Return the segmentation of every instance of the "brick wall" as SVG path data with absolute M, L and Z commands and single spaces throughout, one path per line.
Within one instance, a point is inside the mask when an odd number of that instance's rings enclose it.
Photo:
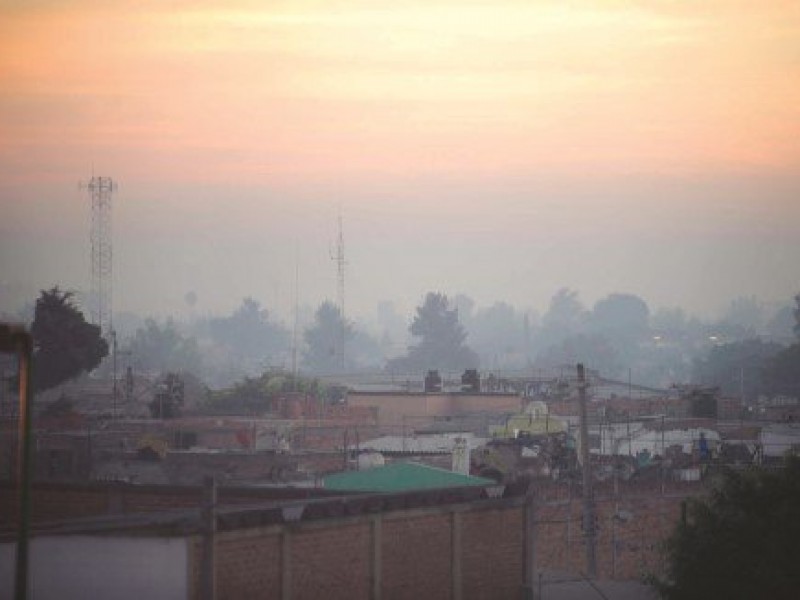
M 371 531 L 369 523 L 361 520 L 357 523 L 311 529 L 300 528 L 290 534 L 291 594 L 292 599 L 307 599 L 346 600 L 370 597 L 371 549 Z
M 452 583 L 451 572 L 451 517 L 447 513 L 431 515 L 410 515 L 384 521 L 382 528 L 382 542 L 381 555 L 383 560 L 382 577 L 382 598 L 397 600 L 415 600 L 420 597 L 441 598 L 449 598 Z
M 216 549 L 218 598 L 264 598 L 266 590 L 279 590 L 281 586 L 281 536 L 273 534 L 222 536 L 218 539 Z M 195 556 L 199 556 L 200 546 L 195 546 Z M 200 575 L 198 570 L 196 577 Z
M 405 505 L 393 496 L 376 504 L 372 496 L 309 503 L 300 521 L 229 525 L 217 534 L 216 550 L 218 598 L 326 598 L 443 598 L 466 599 L 521 598 L 525 570 L 527 510 L 524 497 L 514 496 L 498 500 L 476 499 L 466 501 L 456 494 L 442 502 Z M 706 492 L 702 485 L 673 483 L 662 489 L 658 482 L 621 483 L 615 488 L 609 483 L 598 484 L 595 491 L 597 520 L 597 565 L 600 578 L 631 579 L 663 568 L 660 546 L 679 519 L 681 501 Z M 200 507 L 203 489 L 173 486 L 87 485 L 45 484 L 34 489 L 33 517 L 37 520 L 96 514 L 150 511 L 187 506 Z M 582 505 L 580 490 L 560 484 L 538 482 L 534 512 L 536 570 L 585 571 L 585 542 L 581 524 Z M 219 500 L 222 505 L 327 495 L 318 490 L 255 490 L 243 488 L 220 488 Z M 202 537 L 190 538 L 189 582 L 193 598 L 200 597 Z M 8 520 L 13 507 L 11 486 L 0 487 L 0 519 Z M 338 512 L 319 512 L 319 506 L 338 505 Z
M 659 487 L 627 488 L 614 497 L 609 490 L 600 490 L 595 494 L 596 518 L 596 557 L 598 577 L 612 579 L 634 579 L 649 573 L 663 573 L 664 565 L 661 548 L 680 518 L 681 505 L 686 499 L 703 494 L 706 488 L 696 485 L 686 485 L 679 490 L 676 485 L 662 493 Z M 582 520 L 583 506 L 581 497 L 577 495 L 571 498 L 553 499 L 537 502 L 535 512 L 537 569 L 576 572 L 586 572 L 585 554 L 586 548 Z
M 518 574 L 523 572 L 524 553 L 520 551 L 524 543 L 524 510 L 522 506 L 512 510 L 495 510 L 467 513 L 462 516 L 462 532 L 463 552 L 462 557 L 463 589 L 464 599 L 514 598 L 520 594 L 521 582 Z
M 391 600 L 430 598 L 503 600 L 522 598 L 524 539 L 522 498 L 507 499 L 378 512 L 365 511 L 355 515 L 223 531 L 216 535 L 217 597 L 222 600 L 239 598 L 309 600 L 352 600 L 376 598 Z M 202 548 L 201 537 L 190 540 L 190 586 L 192 598 L 200 599 Z

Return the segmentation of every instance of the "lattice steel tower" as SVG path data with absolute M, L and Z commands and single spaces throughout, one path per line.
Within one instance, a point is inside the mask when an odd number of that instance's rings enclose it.
M 100 326 L 103 337 L 110 341 L 113 328 L 112 302 L 113 298 L 112 283 L 112 195 L 118 185 L 109 177 L 93 176 L 86 186 L 91 200 L 91 293 L 89 305 L 92 323 Z
M 341 211 L 338 216 L 338 238 L 335 253 L 331 253 L 331 258 L 337 263 L 337 301 L 341 319 L 338 344 L 338 351 L 341 369 L 344 370 L 345 366 L 345 345 L 346 331 L 347 327 L 345 313 L 345 265 L 346 267 L 344 240 Z

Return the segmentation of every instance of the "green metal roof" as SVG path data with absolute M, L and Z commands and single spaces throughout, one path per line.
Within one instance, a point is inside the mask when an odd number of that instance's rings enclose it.
M 335 490 L 385 492 L 392 492 L 455 487 L 496 485 L 494 481 L 486 478 L 469 476 L 438 468 L 417 463 L 403 462 L 374 468 L 362 471 L 351 471 L 332 474 L 323 479 L 324 488 Z

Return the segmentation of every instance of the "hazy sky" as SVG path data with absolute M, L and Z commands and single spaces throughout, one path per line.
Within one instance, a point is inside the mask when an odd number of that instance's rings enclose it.
M 22 3 L 0 0 L 0 281 L 7 290 L 31 290 L 55 284 L 84 290 L 89 282 L 89 201 L 77 184 L 95 174 L 112 176 L 120 183 L 114 206 L 115 309 L 162 313 L 184 311 L 184 293 L 195 290 L 200 312 L 229 311 L 247 294 L 284 313 L 290 301 L 296 255 L 304 303 L 336 295 L 335 265 L 330 259 L 338 210 L 343 213 L 347 261 L 347 304 L 353 311 L 374 314 L 376 301 L 390 298 L 409 311 L 427 290 L 470 293 L 481 305 L 499 299 L 543 309 L 558 286 L 577 287 L 588 304 L 613 290 L 639 293 L 654 307 L 673 305 L 708 313 L 736 296 L 756 294 L 765 301 L 786 301 L 800 289 L 800 2 L 680 2 L 599 0 L 595 2 L 342 0 L 142 2 L 87 1 Z

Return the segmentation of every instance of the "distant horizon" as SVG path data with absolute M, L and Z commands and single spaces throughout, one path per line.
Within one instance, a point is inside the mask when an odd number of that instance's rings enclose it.
M 639 297 L 647 304 L 651 317 L 663 310 L 682 310 L 687 318 L 695 318 L 707 323 L 724 320 L 733 302 L 737 300 L 755 300 L 763 312 L 762 316 L 767 320 L 784 308 L 794 308 L 795 296 L 800 293 L 800 288 L 785 298 L 770 302 L 755 294 L 736 296 L 721 304 L 714 310 L 707 312 L 698 312 L 679 305 L 656 305 L 634 291 L 613 291 L 590 300 L 576 288 L 562 286 L 553 291 L 553 295 L 562 288 L 577 292 L 579 300 L 587 312 L 592 312 L 595 303 L 613 294 L 629 294 Z M 277 309 L 256 295 L 246 294 L 227 307 L 204 310 L 200 307 L 185 304 L 178 310 L 170 312 L 155 312 L 114 308 L 114 319 L 133 317 L 144 320 L 151 318 L 161 323 L 171 319 L 179 323 L 190 323 L 200 320 L 230 316 L 248 298 L 257 301 L 262 309 L 267 311 L 270 320 L 289 328 L 293 319 L 293 306 L 285 309 Z M 541 306 L 515 304 L 501 297 L 485 303 L 479 301 L 468 293 L 461 290 L 451 291 L 432 289 L 421 293 L 416 305 L 405 307 L 390 298 L 379 299 L 370 311 L 351 312 L 346 315 L 349 320 L 372 328 L 372 334 L 379 323 L 378 311 L 381 304 L 388 302 L 392 304 L 396 315 L 410 323 L 427 293 L 445 293 L 452 307 L 456 308 L 455 300 L 459 295 L 467 296 L 475 302 L 472 311 L 473 316 L 480 311 L 486 310 L 499 303 L 510 305 L 520 316 L 533 315 L 539 320 L 547 313 L 549 301 Z M 27 307 L 32 308 L 40 292 L 57 286 L 63 291 L 74 293 L 76 302 L 89 320 L 88 290 L 57 284 L 40 287 L 22 302 L 8 300 L 12 298 L 20 299 L 20 290 L 0 280 L 0 314 L 17 315 Z M 300 300 L 298 307 L 301 323 L 310 321 L 317 308 L 325 301 L 337 304 L 335 296 L 312 303 Z

